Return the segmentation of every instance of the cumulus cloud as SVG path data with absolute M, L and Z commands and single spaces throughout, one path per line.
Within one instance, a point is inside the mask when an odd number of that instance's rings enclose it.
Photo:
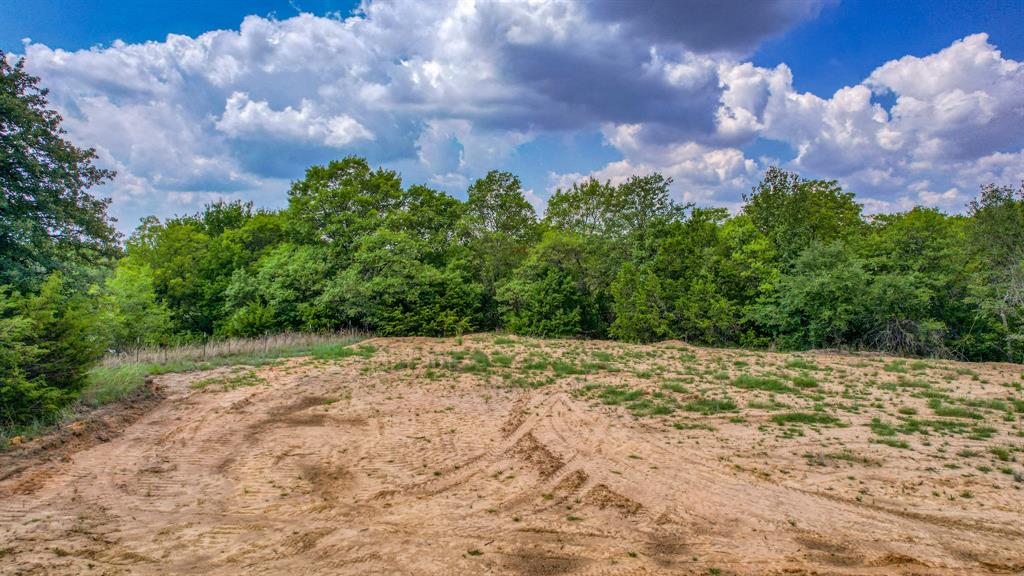
M 959 211 L 979 185 L 990 182 L 1013 183 L 1024 179 L 1024 72 L 1024 64 L 1004 57 L 984 33 L 965 37 L 937 53 L 923 57 L 908 56 L 882 64 L 859 84 L 844 87 L 827 98 L 794 90 L 792 71 L 784 64 L 765 69 L 748 63 L 718 62 L 717 71 L 721 92 L 715 116 L 716 130 L 702 138 L 666 146 L 647 136 L 658 128 L 648 125 L 619 125 L 604 133 L 608 142 L 628 156 L 626 161 L 609 164 L 603 171 L 631 170 L 641 165 L 676 176 L 681 197 L 689 198 L 728 198 L 730 192 L 749 187 L 764 168 L 761 162 L 746 158 L 734 147 L 759 136 L 791 144 L 798 155 L 786 166 L 811 176 L 838 178 L 842 184 L 858 193 L 869 211 L 900 210 L 920 205 Z M 880 95 L 892 95 L 896 101 L 888 110 L 875 99 Z M 690 161 L 678 162 L 672 154 Z
M 280 138 L 286 140 L 294 140 L 318 142 L 327 146 L 341 148 L 355 140 L 363 139 L 372 140 L 374 135 L 356 120 L 344 113 L 333 116 L 319 114 L 315 104 L 303 98 L 299 110 L 288 106 L 278 111 L 273 110 L 266 101 L 253 102 L 246 93 L 235 92 L 228 98 L 223 115 L 215 124 L 217 129 L 233 138 Z
M 746 157 L 742 148 L 759 138 L 782 141 L 798 152 L 789 166 L 813 176 L 835 177 L 879 206 L 909 201 L 951 206 L 981 182 L 1020 177 L 1024 163 L 1024 67 L 1002 55 L 984 34 L 967 37 L 932 55 L 903 57 L 881 65 L 861 82 L 826 96 L 797 92 L 785 63 L 765 69 L 741 58 L 761 41 L 818 14 L 827 1 L 742 3 L 743 19 L 733 19 L 737 2 L 578 2 L 569 0 L 502 2 L 396 0 L 364 3 L 358 13 L 345 18 L 303 14 L 283 20 L 248 16 L 236 30 L 216 30 L 194 37 L 170 35 L 164 41 L 67 51 L 29 42 L 24 49 L 30 71 L 41 76 L 76 142 L 97 148 L 103 162 L 120 172 L 108 191 L 115 199 L 114 209 L 129 226 L 143 213 L 188 210 L 208 198 L 277 195 L 309 165 L 352 152 L 457 193 L 490 168 L 499 168 L 540 134 L 600 133 L 620 158 L 593 172 L 596 177 L 615 180 L 656 169 L 674 178 L 678 197 L 701 202 L 735 203 L 765 169 L 764 160 Z M 583 174 L 553 174 L 550 182 L 566 182 Z M 878 102 L 883 95 L 895 102 L 888 110 Z M 542 195 L 534 193 L 530 201 L 542 206 Z

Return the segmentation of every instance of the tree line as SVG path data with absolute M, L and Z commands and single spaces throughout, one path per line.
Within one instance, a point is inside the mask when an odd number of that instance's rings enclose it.
M 470 185 L 464 201 L 422 185 L 405 186 L 398 174 L 353 156 L 311 168 L 289 188 L 287 208 L 268 211 L 243 202 L 216 202 L 197 213 L 168 219 L 146 218 L 122 244 L 105 213 L 109 202 L 92 197 L 88 189 L 114 176 L 93 166 L 94 153 L 68 143 L 37 79 L 0 57 L 0 187 L 0 422 L 17 422 L 51 413 L 74 398 L 90 365 L 106 350 L 286 331 L 328 331 L 357 326 L 384 335 L 447 335 L 498 329 L 533 336 L 603 338 L 642 342 L 673 338 L 704 345 L 787 349 L 864 348 L 901 354 L 1024 362 L 1024 187 L 986 185 L 960 216 L 922 207 L 899 213 L 865 216 L 855 197 L 834 181 L 807 179 L 775 167 L 768 170 L 737 212 L 673 201 L 670 179 L 658 174 L 635 176 L 619 184 L 589 179 L 553 193 L 543 214 L 536 214 L 515 174 L 495 170 Z
M 497 329 L 533 336 L 605 338 L 642 342 L 673 338 L 706 345 L 788 349 L 861 348 L 913 355 L 1020 361 L 1024 350 L 1024 190 L 987 185 L 961 216 L 927 208 L 865 217 L 854 196 L 833 181 L 809 180 L 773 167 L 747 197 L 741 212 L 676 203 L 668 192 L 672 181 L 658 174 L 633 177 L 618 185 L 590 179 L 554 193 L 543 216 L 537 216 L 513 173 L 493 171 L 469 186 L 465 202 L 418 184 L 404 188 L 398 174 L 352 156 L 312 168 L 290 188 L 288 208 L 277 211 L 257 210 L 245 202 L 214 203 L 199 213 L 166 220 L 146 219 L 131 237 L 107 284 L 118 291 L 118 302 L 134 302 L 114 347 L 159 343 L 169 335 L 250 336 L 286 330 L 331 330 L 357 326 L 384 335 L 442 335 Z

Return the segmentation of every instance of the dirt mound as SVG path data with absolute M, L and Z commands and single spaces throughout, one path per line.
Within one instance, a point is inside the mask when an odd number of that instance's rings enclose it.
M 1022 496 L 1020 366 L 905 361 L 867 356 L 816 354 L 788 355 L 703 349 L 671 342 L 645 347 L 601 342 L 547 341 L 480 335 L 459 340 L 380 339 L 374 355 L 327 362 L 298 359 L 258 370 L 258 384 L 240 387 L 190 387 L 210 374 L 169 375 L 123 406 L 101 410 L 78 426 L 0 456 L 0 574 L 852 574 L 1007 574 L 1024 567 L 1024 500 Z

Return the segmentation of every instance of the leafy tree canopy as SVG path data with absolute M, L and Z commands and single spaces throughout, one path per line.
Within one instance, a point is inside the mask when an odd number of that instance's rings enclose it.
M 37 285 L 54 270 L 72 271 L 77 267 L 93 265 L 118 254 L 117 235 L 107 214 L 109 200 L 96 198 L 89 193 L 90 188 L 114 178 L 114 172 L 95 167 L 96 152 L 91 149 L 80 149 L 65 139 L 61 115 L 48 107 L 47 90 L 39 87 L 39 79 L 25 72 L 23 58 L 11 64 L 0 50 L 0 284 L 14 284 L 23 288 Z

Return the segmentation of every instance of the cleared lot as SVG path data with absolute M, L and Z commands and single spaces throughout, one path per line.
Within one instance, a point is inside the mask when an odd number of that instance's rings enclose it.
M 42 451 L 24 447 L 2 456 L 8 471 L 0 484 L 0 573 L 132 574 L 1003 574 L 1024 571 L 1023 367 L 831 354 L 779 354 L 694 348 L 675 342 L 642 347 L 608 342 L 556 341 L 481 335 L 457 339 L 377 339 L 343 350 L 329 359 L 291 359 L 275 366 L 162 376 L 156 380 L 164 399 L 117 433 L 84 431 L 65 446 Z

